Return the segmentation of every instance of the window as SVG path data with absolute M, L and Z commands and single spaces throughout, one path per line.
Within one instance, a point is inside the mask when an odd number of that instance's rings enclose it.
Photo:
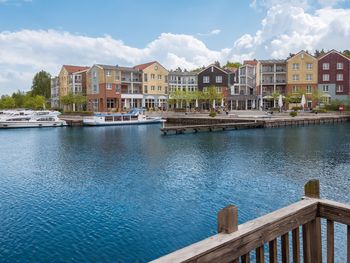
M 158 75 L 158 80 L 161 80 L 162 79 L 162 75 Z
M 292 92 L 295 93 L 299 92 L 298 91 L 298 86 L 295 86 L 295 84 L 292 88 Z
M 222 76 L 216 76 L 216 83 L 222 83 Z
M 106 89 L 111 90 L 112 88 L 112 84 L 111 83 L 107 83 L 106 85 Z
M 309 81 L 313 80 L 312 79 L 312 74 L 307 74 L 306 76 L 306 80 Z
M 336 79 L 338 81 L 343 81 L 343 74 L 337 74 Z
M 344 67 L 343 63 L 337 63 L 337 69 L 341 69 L 340 70 L 344 68 Z
M 97 76 L 97 72 L 95 70 L 93 73 L 93 78 L 96 78 Z
M 111 76 L 111 73 L 108 69 L 106 72 L 106 76 L 109 77 Z
M 307 70 L 312 70 L 312 63 L 307 63 L 307 64 L 306 67 L 307 65 Z
M 94 84 L 93 87 L 93 93 L 98 93 L 98 89 L 96 84 Z
M 168 81 L 168 76 L 165 76 L 165 83 L 169 82 Z
M 151 91 L 154 91 L 155 90 L 155 86 L 151 86 Z
M 117 72 L 116 74 L 116 80 L 119 81 L 120 80 L 120 76 Z
M 120 93 L 120 85 L 117 84 L 116 87 L 116 93 Z
M 161 86 L 158 86 L 157 89 L 159 91 L 161 91 Z
M 293 63 L 293 68 L 292 66 L 293 70 L 299 70 L 299 63 Z
M 293 77 L 293 81 L 299 81 L 299 75 L 298 74 L 294 74 Z
M 147 78 L 147 73 L 144 73 L 143 77 L 143 81 L 147 82 L 148 81 Z M 146 87 L 147 87 L 147 86 L 146 85 Z
M 323 92 L 328 92 L 329 88 L 328 90 L 328 85 L 323 85 Z
M 155 79 L 155 74 L 151 74 L 150 79 L 153 80 Z
M 209 83 L 209 80 L 210 82 L 209 76 L 203 76 L 203 83 Z
M 324 82 L 325 81 L 329 81 L 329 74 L 323 74 L 322 78 Z
M 343 85 L 337 85 L 336 92 L 343 92 Z
M 158 65 L 156 64 L 155 63 L 154 69 L 157 70 L 158 69 Z
M 306 93 L 309 94 L 313 93 L 312 92 L 312 86 L 311 85 L 307 85 L 306 89 Z
M 148 93 L 148 86 L 146 85 L 144 85 L 144 92 L 147 93 Z
M 329 70 L 329 66 L 330 68 L 329 64 L 330 63 L 323 63 L 323 70 Z

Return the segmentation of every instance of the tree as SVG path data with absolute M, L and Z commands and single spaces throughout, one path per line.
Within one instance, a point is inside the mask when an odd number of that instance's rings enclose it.
M 45 97 L 43 96 L 38 95 L 34 96 L 31 96 L 31 94 L 27 94 L 25 98 L 24 104 L 22 105 L 26 108 L 35 109 L 43 109 L 45 104 Z
M 0 100 L 0 108 L 3 109 L 10 109 L 15 108 L 15 101 L 12 97 L 8 96 L 2 96 Z
M 322 92 L 317 91 L 319 90 L 315 90 L 312 94 L 312 100 L 314 100 L 317 104 L 319 107 L 319 103 L 322 99 L 323 96 L 324 98 L 324 93 Z
M 344 50 L 343 53 L 346 57 L 350 58 L 350 50 Z
M 73 93 L 68 93 L 67 95 L 63 96 L 62 95 L 59 99 L 62 104 L 70 107 L 74 102 L 74 100 Z
M 326 52 L 325 53 L 324 49 L 320 50 L 316 49 L 314 55 L 316 58 L 317 58 L 325 54 Z
M 37 73 L 36 73 L 33 79 L 31 90 L 31 92 L 33 96 L 38 95 L 43 96 L 47 99 L 49 99 L 51 96 L 51 75 L 47 72 L 43 70 Z
M 233 62 L 227 61 L 226 65 L 223 67 L 229 67 L 238 68 L 242 66 L 243 65 L 239 62 Z
M 16 108 L 20 108 L 24 107 L 24 105 L 26 98 L 26 93 L 19 90 L 18 91 L 13 93 L 12 95 L 12 99 L 13 98 L 15 102 L 15 106 Z

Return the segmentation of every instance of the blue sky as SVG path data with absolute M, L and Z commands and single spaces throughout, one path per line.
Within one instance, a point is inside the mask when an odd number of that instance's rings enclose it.
M 18 89 L 29 91 L 33 75 L 43 69 L 55 76 L 63 64 L 85 65 L 90 66 L 95 63 L 114 64 L 129 66 L 150 61 L 157 60 L 169 69 L 180 67 L 189 69 L 209 64 L 217 60 L 224 63 L 228 60 L 242 62 L 247 59 L 285 58 L 289 54 L 305 49 L 312 52 L 316 49 L 349 49 L 350 29 L 350 0 L 218 0 L 214 1 L 204 0 L 156 0 L 112 1 L 88 0 L 60 1 L 38 0 L 0 0 L 0 94 L 8 94 Z

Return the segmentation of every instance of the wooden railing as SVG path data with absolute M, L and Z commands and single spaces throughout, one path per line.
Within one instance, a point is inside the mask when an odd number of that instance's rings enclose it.
M 332 201 L 320 199 L 319 180 L 311 180 L 304 187 L 305 195 L 301 201 L 295 203 L 271 213 L 251 221 L 238 225 L 238 210 L 236 206 L 232 205 L 226 207 L 219 211 L 217 218 L 218 224 L 218 234 L 162 257 L 153 261 L 153 263 L 200 262 L 239 262 L 246 263 L 251 260 L 259 263 L 263 263 L 265 258 L 265 254 L 268 254 L 270 263 L 280 262 L 289 263 L 291 258 L 293 263 L 298 263 L 302 260 L 306 263 L 321 263 L 322 260 L 329 263 L 333 263 L 335 258 L 334 247 L 334 222 L 341 223 L 347 225 L 347 234 L 344 234 L 344 240 L 347 240 L 347 261 L 336 261 L 350 263 L 350 205 L 340 203 Z M 326 243 L 326 261 L 322 259 L 321 217 L 327 220 Z M 280 239 L 280 246 L 277 246 L 278 239 Z M 278 258 L 278 248 L 281 250 Z

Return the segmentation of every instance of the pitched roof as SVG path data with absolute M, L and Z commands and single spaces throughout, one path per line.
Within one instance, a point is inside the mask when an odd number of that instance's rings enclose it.
M 67 65 L 63 65 L 63 69 L 64 68 L 66 69 L 68 73 L 72 73 L 85 70 L 89 69 L 91 67 L 83 66 L 79 66 Z
M 134 69 L 143 70 L 151 65 L 155 63 L 156 63 L 160 64 L 156 61 L 151 61 L 153 62 L 150 62 L 134 66 Z
M 318 60 L 320 60 L 332 53 L 335 53 L 347 59 L 348 60 L 350 60 L 350 58 L 349 58 L 343 54 L 334 49 L 333 49 L 329 51 L 323 55 L 319 57 L 318 56 Z
M 250 65 L 254 66 L 257 65 L 257 60 L 245 60 L 243 63 L 243 65 Z
M 304 50 L 301 50 L 301 51 L 296 54 L 295 54 L 287 59 L 287 61 L 288 61 L 293 58 L 299 55 L 299 54 L 303 54 L 302 53 L 309 56 L 314 59 L 316 60 L 318 59 Z
M 221 68 L 214 64 L 211 64 L 209 65 L 197 73 L 199 74 L 211 67 L 214 67 L 223 72 L 227 74 L 229 73 L 225 70 Z

